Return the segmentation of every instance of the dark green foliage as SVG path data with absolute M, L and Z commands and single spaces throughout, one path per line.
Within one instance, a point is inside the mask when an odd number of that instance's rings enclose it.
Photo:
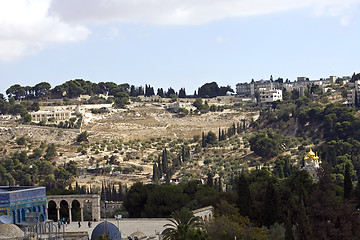
M 251 210 L 253 206 L 252 205 L 251 193 L 250 192 L 249 184 L 244 174 L 240 174 L 240 176 L 235 179 L 236 191 L 237 191 L 238 199 L 238 205 L 239 211 L 242 216 L 246 216 L 250 217 Z
M 290 163 L 291 159 L 290 155 L 286 155 L 284 156 L 280 156 L 276 159 L 275 164 L 275 165 L 273 168 L 273 173 L 277 175 L 280 178 L 289 177 L 293 168 L 292 164 Z
M 155 186 L 150 185 L 146 185 L 146 186 L 139 182 L 138 182 L 133 185 L 132 186 L 126 196 L 123 204 L 129 214 L 129 217 L 141 217 L 141 213 L 146 203 L 149 191 Z
M 84 142 L 88 142 L 88 135 L 87 131 L 85 131 L 81 133 L 77 136 L 76 141 L 79 143 Z
M 132 186 L 124 200 L 124 206 L 129 213 L 129 217 L 169 217 L 172 211 L 179 209 L 186 206 L 192 209 L 200 208 L 209 205 L 209 202 L 213 201 L 216 197 L 217 191 L 212 187 L 203 184 L 199 181 L 190 181 L 189 183 L 176 185 L 170 184 L 163 184 L 159 185 L 153 184 L 149 184 L 145 185 L 141 183 L 137 183 Z
M 269 132 L 267 133 L 258 133 L 251 137 L 249 141 L 250 143 L 250 149 L 255 152 L 255 154 L 265 158 L 270 158 L 275 156 L 281 152 L 282 150 L 281 143 L 282 145 L 282 138 L 280 135 Z
M 157 184 L 158 182 L 159 184 L 160 176 L 160 172 L 159 168 L 158 168 L 156 163 L 154 163 L 153 166 L 153 174 L 152 179 L 153 183 Z
M 144 96 L 147 97 L 149 97 L 155 95 L 153 87 L 152 87 L 149 85 L 145 85 L 145 92 Z
M 206 145 L 215 145 L 217 142 L 217 138 L 215 134 L 216 133 L 214 133 L 211 131 L 210 130 L 206 136 L 206 140 L 205 138 Z
M 28 158 L 26 151 L 16 152 L 9 158 L 0 159 L 0 185 L 40 185 L 44 186 L 49 190 L 55 188 L 63 189 L 69 185 L 73 178 L 77 176 L 77 166 L 74 161 L 70 161 L 64 166 L 55 167 L 48 161 L 40 159 L 41 155 L 41 150 L 36 150 L 35 148 L 34 153 L 36 157 L 31 155 Z M 35 152 L 40 151 L 39 154 Z M 52 148 L 50 143 L 49 147 Z
M 350 165 L 349 163 L 345 166 L 344 183 L 344 198 L 346 199 L 350 199 L 352 192 L 353 187 L 351 178 L 350 173 Z
M 29 113 L 25 113 L 23 117 L 24 124 L 25 123 L 30 123 L 32 119 L 31 115 Z
M 202 132 L 202 147 L 205 148 L 206 146 L 206 141 L 204 132 Z
M 260 220 L 262 224 L 268 227 L 269 227 L 279 220 L 279 214 L 280 206 L 279 195 L 276 188 L 274 186 L 272 182 L 270 180 L 267 185 L 265 196 L 263 209 L 261 213 Z
M 183 209 L 175 211 L 171 214 L 172 219 L 169 219 L 170 223 L 164 225 L 166 234 L 163 237 L 164 240 L 179 240 L 177 239 L 186 240 L 207 239 L 207 235 L 200 229 L 201 224 L 200 223 L 200 217 L 195 217 L 193 213 L 189 210 L 185 208 L 181 208 Z M 202 236 L 205 238 L 198 238 Z
M 186 98 L 186 93 L 185 88 L 181 88 L 179 91 L 178 97 L 181 98 Z
M 55 145 L 56 144 L 53 143 L 49 144 L 46 150 L 46 152 L 44 156 L 45 159 L 49 160 L 53 159 L 56 155 L 56 150 Z
M 21 145 L 25 145 L 26 144 L 26 140 L 25 137 L 21 137 L 17 139 L 16 142 L 17 144 L 21 146 Z
M 187 195 L 183 191 L 181 188 L 175 185 L 167 184 L 161 185 L 156 185 L 149 193 L 147 197 L 146 203 L 143 210 L 140 215 L 143 217 L 166 217 L 170 215 L 172 211 L 179 209 L 187 204 L 189 200 Z
M 197 110 L 201 111 L 203 108 L 203 102 L 201 98 L 198 98 L 194 101 L 193 106 L 197 108 Z
M 213 221 L 206 225 L 206 229 L 209 235 L 211 240 L 228 239 L 246 240 L 251 239 L 261 240 L 265 240 L 270 239 L 267 237 L 268 231 L 264 228 L 257 227 L 251 223 L 249 219 L 239 214 L 238 209 L 225 201 L 221 201 L 216 207 L 215 217 Z
M 219 87 L 217 83 L 215 82 L 210 82 L 212 83 L 207 83 L 202 86 L 198 89 L 198 96 L 204 98 L 210 98 L 218 96 L 225 96 L 228 91 L 230 92 L 234 92 L 233 91 L 230 86 L 224 87 Z

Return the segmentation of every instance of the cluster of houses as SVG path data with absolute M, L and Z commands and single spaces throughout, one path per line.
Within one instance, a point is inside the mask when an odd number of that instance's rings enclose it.
M 236 92 L 238 97 L 244 97 L 244 101 L 245 100 L 252 102 L 259 101 L 260 106 L 267 106 L 271 104 L 276 101 L 282 101 L 283 99 L 282 93 L 284 88 L 287 91 L 291 91 L 295 90 L 298 91 L 300 97 L 304 96 L 305 90 L 307 90 L 312 86 L 316 86 L 320 87 L 323 93 L 330 91 L 334 91 L 329 85 L 335 84 L 338 78 L 335 76 L 331 76 L 328 78 L 322 78 L 318 80 L 310 80 L 306 77 L 297 77 L 297 80 L 293 82 L 287 80 L 284 82 L 281 80 L 261 80 L 242 83 L 238 83 L 236 86 Z M 360 85 L 356 82 L 354 83 L 350 83 L 351 77 L 349 76 L 342 76 L 341 79 L 343 85 L 347 84 L 351 88 L 348 92 L 348 98 L 345 104 L 349 106 L 354 106 L 355 102 L 355 96 L 358 91 Z M 256 94 L 259 99 L 256 99 Z
M 326 91 L 335 91 L 329 86 L 336 83 L 339 78 L 335 76 L 330 76 L 330 77 L 317 80 L 310 80 L 306 77 L 299 77 L 294 81 L 292 82 L 288 80 L 284 81 L 282 79 L 276 80 L 260 80 L 236 84 L 236 93 L 237 101 L 240 99 L 245 102 L 258 102 L 261 107 L 269 106 L 274 102 L 283 100 L 283 90 L 290 91 L 297 90 L 300 97 L 305 95 L 305 90 L 309 90 L 313 86 L 318 86 L 324 94 Z M 89 105 L 77 105 L 62 107 L 42 107 L 41 111 L 34 112 L 30 113 L 34 122 L 47 121 L 52 120 L 56 122 L 69 120 L 77 115 L 86 115 L 90 108 L 112 108 L 111 104 L 100 104 L 99 106 Z M 359 103 L 359 97 L 360 81 L 350 82 L 351 78 L 350 76 L 344 76 L 340 78 L 343 85 L 347 85 L 347 100 L 343 104 L 352 107 Z M 162 104 L 167 109 L 174 112 L 178 112 L 180 108 L 184 108 L 190 111 L 197 109 L 188 101 L 175 101 L 177 102 Z M 143 101 L 159 101 L 160 97 L 156 95 L 149 97 L 144 97 Z M 86 95 L 82 95 L 77 99 L 78 101 L 87 100 L 91 97 Z M 110 96 L 101 95 L 100 97 L 106 98 Z M 224 96 L 227 97 L 234 97 L 232 96 Z

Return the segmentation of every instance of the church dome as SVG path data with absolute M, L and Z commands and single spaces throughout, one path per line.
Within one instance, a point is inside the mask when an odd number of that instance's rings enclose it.
M 102 222 L 96 226 L 93 231 L 91 235 L 91 240 L 96 240 L 100 239 L 100 236 L 105 233 L 105 223 L 106 223 L 106 233 L 111 239 L 116 240 L 121 240 L 121 233 L 117 227 L 113 224 L 109 222 L 104 222 Z
M 315 155 L 315 154 L 310 148 L 310 150 L 307 155 L 309 158 L 313 158 Z

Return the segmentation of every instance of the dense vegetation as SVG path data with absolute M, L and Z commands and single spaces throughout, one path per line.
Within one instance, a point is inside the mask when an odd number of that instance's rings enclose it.
M 31 186 L 36 185 L 45 186 L 49 190 L 56 188 L 65 189 L 74 179 L 78 174 L 77 169 L 77 165 L 73 160 L 63 165 L 56 166 L 52 160 L 56 157 L 57 153 L 55 144 L 46 144 L 42 142 L 38 144 L 28 139 L 21 137 L 16 140 L 17 144 L 25 148 L 33 148 L 32 154 L 28 154 L 28 150 L 23 150 L 12 153 L 7 157 L 0 159 L 0 185 L 7 186 L 5 185 L 16 186 L 14 185 Z M 3 148 L 1 151 L 5 151 Z
M 298 91 L 284 91 L 284 102 L 274 102 L 270 108 L 262 109 L 259 120 L 247 119 L 219 129 L 218 133 L 213 131 L 205 132 L 191 139 L 177 139 L 151 138 L 145 141 L 131 140 L 127 142 L 116 140 L 89 143 L 87 131 L 82 133 L 74 140 L 78 146 L 78 151 L 85 155 L 89 152 L 96 155 L 107 150 L 113 154 L 109 157 L 89 158 L 90 165 L 96 165 L 96 174 L 102 174 L 99 165 L 102 161 L 115 166 L 115 170 L 124 174 L 141 171 L 141 167 L 135 166 L 121 168 L 115 153 L 122 154 L 124 162 L 132 158 L 138 158 L 142 161 L 153 165 L 152 184 L 135 183 L 129 189 L 122 185 L 103 185 L 101 189 L 93 189 L 86 186 L 75 186 L 75 191 L 82 193 L 100 193 L 103 200 L 124 201 L 124 206 L 130 217 L 163 217 L 174 216 L 180 220 L 181 214 L 187 215 L 179 209 L 194 209 L 210 205 L 215 206 L 215 218 L 204 228 L 206 232 L 192 232 L 183 239 L 268 239 L 356 239 L 360 234 L 360 216 L 357 210 L 360 206 L 360 187 L 357 183 L 360 178 L 360 120 L 356 114 L 356 109 L 346 107 L 340 103 L 328 103 L 329 94 L 324 94 L 318 86 L 311 85 L 302 97 Z M 53 160 L 56 155 L 56 148 L 55 144 L 36 143 L 24 138 L 19 138 L 14 141 L 22 149 L 0 160 L 0 185 L 42 185 L 56 194 L 65 194 L 74 191 L 69 186 L 77 175 L 77 165 L 72 160 L 65 164 L 56 166 Z M 71 80 L 53 89 L 46 83 L 39 84 L 32 88 L 15 85 L 8 89 L 7 94 L 10 101 L 0 100 L 0 113 L 22 114 L 24 120 L 27 111 L 38 109 L 37 99 L 63 97 L 72 98 L 85 94 L 92 95 L 96 94 L 113 95 L 118 108 L 125 105 L 131 97 L 142 95 L 149 97 L 156 93 L 150 85 L 146 85 L 144 89 L 126 84 L 102 83 L 95 84 L 85 80 Z M 224 110 L 207 104 L 201 98 L 224 95 L 232 89 L 228 87 L 220 87 L 215 83 L 208 83 L 199 88 L 193 103 L 199 113 Z M 322 167 L 319 172 L 319 179 L 316 183 L 306 170 L 302 170 L 304 155 L 311 148 L 321 157 Z M 162 97 L 179 98 L 187 96 L 184 88 L 177 93 L 173 88 L 166 90 L 158 89 L 156 94 Z M 152 150 L 150 154 L 142 159 L 127 150 L 138 151 Z M 354 74 L 353 79 L 358 80 L 360 76 Z M 93 113 L 105 113 L 104 109 Z

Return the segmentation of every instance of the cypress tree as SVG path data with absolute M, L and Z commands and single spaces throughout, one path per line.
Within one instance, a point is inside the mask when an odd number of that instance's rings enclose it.
M 118 197 L 119 201 L 122 201 L 123 199 L 123 195 L 122 190 L 123 192 L 122 188 L 122 184 L 120 182 L 119 184 Z
M 163 150 L 162 157 L 162 170 L 164 174 L 168 174 L 169 169 L 168 168 L 168 156 L 166 148 Z
M 213 180 L 213 174 L 212 173 L 208 173 L 207 176 L 207 185 L 211 187 L 215 186 L 214 185 Z
M 352 182 L 350 174 L 350 166 L 348 162 L 345 167 L 344 182 L 344 199 L 350 199 L 353 188 Z
M 238 196 L 238 203 L 239 211 L 242 216 L 250 216 L 250 210 L 252 206 L 252 202 L 251 195 L 250 191 L 249 184 L 244 174 L 242 173 L 240 176 L 235 179 L 236 188 Z
M 206 143 L 205 136 L 204 132 L 202 132 L 202 147 L 205 148 L 206 147 Z
M 105 198 L 105 191 L 104 184 L 102 181 L 101 194 L 101 200 L 104 200 Z
M 268 182 L 268 183 L 265 195 L 265 202 L 261 216 L 261 220 L 262 224 L 268 227 L 272 226 L 277 220 L 278 222 L 279 214 L 279 208 L 280 210 L 279 201 L 279 197 L 277 192 L 272 182 Z
M 181 152 L 182 162 L 185 162 L 185 147 L 183 144 L 182 147 Z
M 225 130 L 222 130 L 222 135 L 221 139 L 224 140 L 226 140 L 226 137 Z
M 111 195 L 112 199 L 110 200 L 115 201 L 120 201 L 116 198 L 118 197 L 116 189 L 114 184 L 113 183 L 112 190 L 112 197 Z
M 160 176 L 159 168 L 158 168 L 156 163 L 154 163 L 153 166 L 153 175 L 152 179 L 153 183 L 157 184 L 159 182 Z
M 218 192 L 222 192 L 223 191 L 222 186 L 222 182 L 221 177 L 219 177 L 218 186 Z

